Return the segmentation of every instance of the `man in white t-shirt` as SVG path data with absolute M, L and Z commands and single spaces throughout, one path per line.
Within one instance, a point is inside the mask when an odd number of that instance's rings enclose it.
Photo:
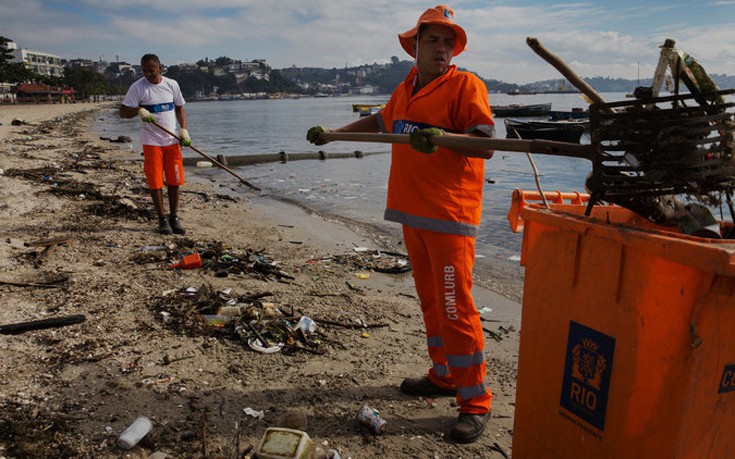
M 143 122 L 140 131 L 140 139 L 144 152 L 144 170 L 156 212 L 159 218 L 158 232 L 162 234 L 186 234 L 178 219 L 179 187 L 184 184 L 184 171 L 180 146 L 191 146 L 191 141 L 187 129 L 186 113 L 184 107 L 185 101 L 177 82 L 162 75 L 160 60 L 155 54 L 145 54 L 141 59 L 141 65 L 144 76 L 131 85 L 122 103 L 119 113 L 122 118 L 132 118 L 139 115 Z M 167 188 L 170 214 L 166 216 L 163 199 L 164 174 Z M 180 142 L 155 124 L 175 133 L 177 121 L 180 127 Z

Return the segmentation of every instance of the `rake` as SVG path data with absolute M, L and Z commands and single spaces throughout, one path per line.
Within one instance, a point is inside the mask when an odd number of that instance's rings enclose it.
M 544 154 L 588 159 L 592 162 L 592 172 L 585 185 L 591 195 L 587 211 L 588 216 L 593 205 L 602 201 L 618 204 L 656 222 L 663 222 L 669 217 L 661 208 L 662 197 L 683 194 L 698 197 L 709 204 L 720 203 L 723 195 L 729 202 L 735 188 L 735 103 L 726 101 L 728 96 L 735 94 L 735 89 L 718 90 L 709 78 L 700 66 L 685 66 L 685 60 L 673 47 L 673 40 L 667 40 L 662 49 L 662 54 L 652 88 L 637 88 L 637 99 L 608 103 L 556 56 L 548 51 L 534 38 L 528 37 L 527 42 L 531 48 L 560 71 L 564 76 L 592 101 L 590 108 L 591 145 L 538 140 L 502 139 L 448 135 L 429 137 L 433 144 L 449 148 L 489 150 L 483 157 L 491 157 L 490 150 Z M 388 134 L 328 132 L 319 136 L 324 140 L 362 141 L 410 144 L 409 135 Z M 690 89 L 690 94 L 677 94 L 667 97 L 655 97 L 667 66 Z

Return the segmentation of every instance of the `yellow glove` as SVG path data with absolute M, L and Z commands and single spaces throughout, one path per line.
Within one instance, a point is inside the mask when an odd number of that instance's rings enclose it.
M 311 143 L 315 145 L 320 146 L 330 142 L 325 140 L 320 139 L 320 133 L 327 133 L 331 131 L 329 129 L 320 125 L 317 125 L 310 128 L 307 132 L 306 139 Z
M 180 130 L 180 145 L 183 147 L 190 147 L 192 142 L 187 129 L 183 128 L 181 129 Z
M 146 109 L 141 107 L 138 111 L 138 115 L 139 115 L 143 122 L 153 123 L 155 120 L 154 116 Z
M 420 129 L 413 131 L 410 135 L 410 142 L 413 149 L 423 153 L 433 153 L 438 149 L 437 145 L 433 144 L 429 141 L 429 137 L 436 135 L 440 136 L 445 133 L 439 128 L 426 128 L 424 129 Z

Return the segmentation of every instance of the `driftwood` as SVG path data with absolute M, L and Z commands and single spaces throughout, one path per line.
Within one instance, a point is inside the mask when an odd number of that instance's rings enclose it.
M 29 242 L 25 242 L 23 246 L 30 247 L 49 246 L 61 244 L 69 242 L 75 239 L 74 237 L 68 236 L 64 236 L 60 237 L 52 238 L 48 239 Z
M 52 328 L 56 328 L 84 322 L 87 318 L 83 315 L 72 315 L 70 316 L 37 320 L 19 323 L 4 325 L 0 325 L 0 334 L 11 335 L 20 334 L 28 331 Z
M 68 277 L 65 277 L 57 279 L 51 281 L 40 283 L 21 282 L 7 281 L 0 280 L 0 285 L 3 285 L 19 287 L 47 288 L 56 288 L 68 280 Z

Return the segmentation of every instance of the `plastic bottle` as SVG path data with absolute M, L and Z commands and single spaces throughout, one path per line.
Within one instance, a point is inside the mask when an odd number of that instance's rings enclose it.
M 147 252 L 165 252 L 167 249 L 167 247 L 162 245 L 153 245 L 149 246 L 143 246 L 140 248 L 140 252 L 146 253 Z
M 234 317 L 240 317 L 243 313 L 243 307 L 238 305 L 226 305 L 228 306 L 223 306 L 218 309 L 217 315 L 223 316 Z
M 197 253 L 192 253 L 192 254 L 184 256 L 180 261 L 169 265 L 169 269 L 196 269 L 202 267 L 202 261 L 200 255 Z
M 140 416 L 119 436 L 118 443 L 119 447 L 130 451 L 152 428 L 152 423 L 150 419 L 144 416 Z

